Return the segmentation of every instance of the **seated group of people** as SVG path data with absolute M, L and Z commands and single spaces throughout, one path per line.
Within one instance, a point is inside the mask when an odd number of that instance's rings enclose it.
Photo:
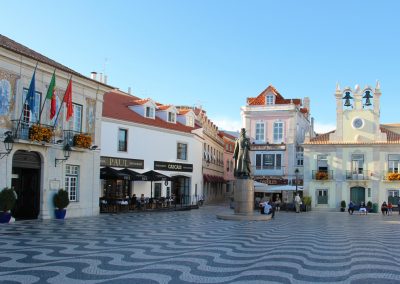
M 391 215 L 393 211 L 393 206 L 391 202 L 387 203 L 385 202 L 387 201 L 384 201 L 381 206 L 381 211 L 383 215 Z
M 393 208 L 393 206 L 391 202 L 387 203 L 384 201 L 381 206 L 381 210 L 382 214 L 387 215 L 392 214 Z M 367 214 L 368 211 L 366 207 L 364 202 L 361 202 L 359 209 L 359 212 L 362 213 Z M 355 204 L 351 201 L 350 201 L 348 210 L 349 214 L 353 214 L 355 209 Z
M 368 211 L 366 207 L 364 202 L 361 202 L 359 208 L 359 212 L 363 214 L 367 215 Z M 355 205 L 353 202 L 354 201 L 350 201 L 348 210 L 349 214 L 353 215 L 356 206 Z

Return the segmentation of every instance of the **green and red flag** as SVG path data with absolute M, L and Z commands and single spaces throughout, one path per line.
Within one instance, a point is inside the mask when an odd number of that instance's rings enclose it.
M 49 87 L 47 92 L 46 99 L 51 99 L 50 120 L 51 118 L 52 120 L 56 113 L 56 103 L 55 86 L 55 71 L 54 71 Z

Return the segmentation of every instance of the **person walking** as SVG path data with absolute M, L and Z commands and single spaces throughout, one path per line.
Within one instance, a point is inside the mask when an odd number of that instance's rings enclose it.
M 301 199 L 298 193 L 297 194 L 294 200 L 295 204 L 296 213 L 300 213 L 300 206 L 302 203 Z
M 354 204 L 351 200 L 348 207 L 348 213 L 352 215 L 353 215 L 354 211 L 355 204 L 354 206 Z

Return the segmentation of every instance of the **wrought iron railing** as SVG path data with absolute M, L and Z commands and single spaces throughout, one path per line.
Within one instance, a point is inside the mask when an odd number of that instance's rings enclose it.
M 19 139 L 31 141 L 51 143 L 55 143 L 56 139 L 54 134 L 54 130 L 53 126 L 44 124 L 39 124 L 35 122 L 27 122 L 23 120 L 12 120 L 12 130 L 14 139 Z
M 92 144 L 92 138 L 90 134 L 72 130 L 64 130 L 63 133 L 64 144 L 68 144 L 72 146 L 83 148 L 90 148 Z
M 346 172 L 346 180 L 368 180 L 370 179 L 370 175 L 369 171 L 363 170 L 351 170 L 347 171 Z

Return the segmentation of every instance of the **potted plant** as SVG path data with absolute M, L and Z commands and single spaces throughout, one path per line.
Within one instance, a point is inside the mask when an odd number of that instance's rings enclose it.
M 367 210 L 369 213 L 372 212 L 372 207 L 373 205 L 371 201 L 368 201 L 367 204 Z
M 0 223 L 9 223 L 9 222 L 11 218 L 11 214 L 10 209 L 11 211 L 14 207 L 17 199 L 17 196 L 14 190 L 10 188 L 5 187 L 1 192 L 0 190 Z
M 345 212 L 346 206 L 346 202 L 347 201 L 343 200 L 341 202 L 341 210 L 340 208 L 341 212 Z
M 69 198 L 68 193 L 67 191 L 63 189 L 59 189 L 59 191 L 55 194 L 53 199 L 54 205 L 57 209 L 55 209 L 55 213 L 56 219 L 63 219 L 65 218 L 66 210 L 65 208 L 69 205 Z
M 305 211 L 311 211 L 311 206 L 312 200 L 311 196 L 304 196 L 303 198 L 303 202 Z

